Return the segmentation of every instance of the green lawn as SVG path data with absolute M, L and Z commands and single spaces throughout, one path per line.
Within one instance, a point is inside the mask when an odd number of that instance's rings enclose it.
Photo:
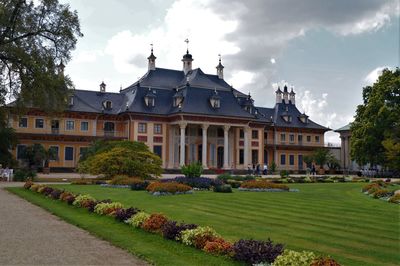
M 359 192 L 363 183 L 338 183 L 336 184 L 295 184 L 290 186 L 301 190 L 297 193 L 278 193 L 236 192 L 229 194 L 206 192 L 196 192 L 192 195 L 155 197 L 143 192 L 135 192 L 127 189 L 105 188 L 98 186 L 57 185 L 75 193 L 87 193 L 98 199 L 109 198 L 123 203 L 127 206 L 138 207 L 148 212 L 162 212 L 170 218 L 196 224 L 211 226 L 227 239 L 234 240 L 241 238 L 268 239 L 286 244 L 287 248 L 298 250 L 310 250 L 320 254 L 330 255 L 344 265 L 397 265 L 400 260 L 400 246 L 399 206 L 371 198 Z M 168 253 L 169 264 L 185 263 L 186 259 L 195 253 L 186 264 L 204 265 L 229 263 L 225 260 L 218 262 L 216 257 L 208 256 L 169 241 L 162 241 L 160 237 L 127 228 L 112 221 L 106 217 L 98 217 L 57 202 L 49 204 L 39 195 L 14 189 L 17 193 L 29 198 L 41 199 L 40 205 L 44 204 L 47 209 L 79 226 L 90 229 L 102 223 L 120 228 L 121 232 L 139 235 L 143 245 L 148 246 L 145 252 L 138 250 L 137 240 L 130 250 L 160 264 L 167 262 L 153 258 L 159 256 L 160 245 L 171 247 Z M 113 238 L 107 234 L 102 234 L 97 231 L 93 232 L 106 239 Z M 154 246 L 146 243 L 151 238 Z M 79 219 L 85 220 L 85 225 L 80 224 Z M 173 254 L 176 250 L 180 254 Z

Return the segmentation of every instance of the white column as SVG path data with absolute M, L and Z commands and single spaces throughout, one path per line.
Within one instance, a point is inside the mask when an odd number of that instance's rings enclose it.
M 188 123 L 181 123 L 180 126 L 180 166 L 185 165 L 185 131 L 187 124 Z
M 247 168 L 247 167 L 249 163 L 249 132 L 250 128 L 248 127 L 244 127 L 244 166 L 246 170 Z
M 203 124 L 202 127 L 202 165 L 204 169 L 208 169 L 207 160 L 207 132 L 209 125 L 207 124 Z
M 225 169 L 229 169 L 230 167 L 228 158 L 229 150 L 228 151 L 229 145 L 229 140 L 228 135 L 229 137 L 229 131 L 230 127 L 229 125 L 225 125 L 224 128 L 224 161 L 223 168 Z
M 171 125 L 169 127 L 169 140 L 168 163 L 168 168 L 172 169 L 173 167 L 174 169 L 174 145 L 175 127 Z

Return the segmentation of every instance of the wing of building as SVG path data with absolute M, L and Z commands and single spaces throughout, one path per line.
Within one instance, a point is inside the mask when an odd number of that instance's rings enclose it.
M 324 145 L 324 133 L 329 129 L 314 122 L 305 114 L 300 112 L 295 105 L 295 92 L 285 87 L 276 91 L 276 105 L 270 108 L 256 106 L 250 95 L 246 95 L 227 84 L 223 78 L 223 66 L 220 58 L 216 75 L 204 73 L 200 68 L 192 69 L 192 55 L 187 51 L 182 58 L 183 70 L 164 69 L 156 67 L 156 59 L 152 50 L 148 60 L 148 71 L 142 78 L 118 93 L 106 92 L 106 84 L 102 83 L 98 91 L 82 90 L 74 90 L 66 111 L 57 117 L 50 116 L 38 109 L 33 108 L 24 116 L 11 116 L 11 124 L 17 131 L 20 143 L 14 152 L 17 160 L 26 146 L 35 143 L 40 143 L 57 151 L 58 157 L 50 163 L 50 167 L 63 169 L 76 167 L 80 155 L 91 142 L 97 139 L 124 139 L 144 142 L 163 159 L 163 168 L 174 169 L 191 162 L 198 161 L 206 168 L 245 169 L 251 164 L 270 164 L 275 161 L 277 168 L 297 171 L 304 169 L 303 156 Z

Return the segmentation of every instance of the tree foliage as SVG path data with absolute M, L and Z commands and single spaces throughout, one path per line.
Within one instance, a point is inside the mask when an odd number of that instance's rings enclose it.
M 1 0 L 0 5 L 0 112 L 7 99 L 16 100 L 16 107 L 37 106 L 44 110 L 61 110 L 64 106 L 68 88 L 72 86 L 70 79 L 59 74 L 63 70 L 58 67 L 60 62 L 68 62 L 71 56 L 71 52 L 75 47 L 78 37 L 82 36 L 76 11 L 71 11 L 68 5 L 59 4 L 57 0 L 43 0 L 39 1 L 27 0 Z
M 80 172 L 93 174 L 94 175 L 104 174 L 106 177 L 111 178 L 117 175 L 121 175 L 134 176 L 142 178 L 148 178 L 152 176 L 159 176 L 162 172 L 161 166 L 162 162 L 159 156 L 151 152 L 145 144 L 141 142 L 121 141 L 98 141 L 91 145 L 80 161 L 78 168 Z
M 22 155 L 22 158 L 27 162 L 30 169 L 35 169 L 43 167 L 48 167 L 49 160 L 52 159 L 56 159 L 57 154 L 55 150 L 51 148 L 47 149 L 41 144 L 37 143 L 34 144 L 29 146 L 28 146 Z
M 355 119 L 351 126 L 351 156 L 358 164 L 363 165 L 367 163 L 374 165 L 381 165 L 388 166 L 394 169 L 400 170 L 399 158 L 400 134 L 400 69 L 391 71 L 387 69 L 383 70 L 382 74 L 374 84 L 363 88 L 363 103 L 357 107 Z
M 17 137 L 14 129 L 7 127 L 3 120 L 0 119 L 0 163 L 4 167 L 8 166 L 9 167 L 15 167 L 17 163 L 10 151 L 12 149 L 16 146 L 17 142 Z

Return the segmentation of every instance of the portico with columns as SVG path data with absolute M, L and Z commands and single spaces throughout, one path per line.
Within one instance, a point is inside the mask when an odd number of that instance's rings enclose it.
M 244 160 L 241 168 L 248 165 L 249 160 L 250 140 L 245 137 L 243 143 L 243 147 L 239 147 L 237 144 L 238 137 L 236 133 L 236 129 L 240 129 L 246 132 L 244 136 L 250 137 L 250 127 L 242 124 L 228 124 L 208 122 L 202 123 L 195 121 L 179 121 L 170 124 L 169 129 L 170 140 L 169 149 L 169 160 L 168 168 L 180 168 L 180 166 L 195 162 L 201 163 L 204 169 L 214 168 L 229 169 L 234 169 L 238 168 L 237 151 L 240 148 L 245 151 Z M 260 163 L 263 160 L 260 157 Z

